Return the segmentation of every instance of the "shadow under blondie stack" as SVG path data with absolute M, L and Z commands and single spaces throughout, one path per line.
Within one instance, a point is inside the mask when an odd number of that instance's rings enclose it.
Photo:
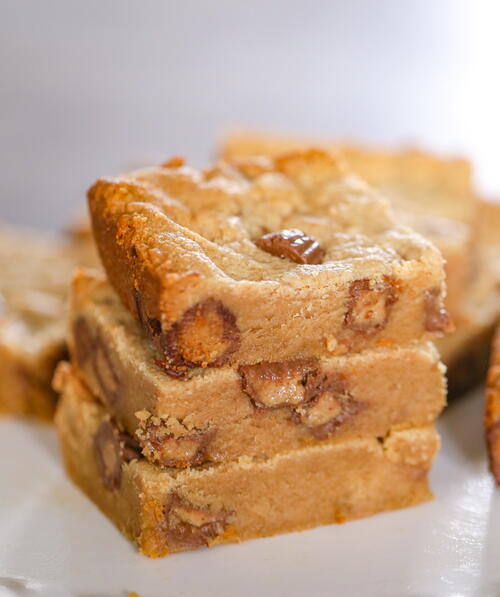
M 445 404 L 444 368 L 431 341 L 451 328 L 444 304 L 443 259 L 431 243 L 392 219 L 388 203 L 326 151 L 309 149 L 271 157 L 235 160 L 202 172 L 191 170 L 179 159 L 113 179 L 100 179 L 88 193 L 95 238 L 107 277 L 83 269 L 75 276 L 70 307 L 70 365 L 60 365 L 55 382 L 62 395 L 56 418 L 65 462 L 70 476 L 142 552 L 155 558 L 179 551 L 314 527 L 417 504 L 431 497 L 427 475 L 440 442 L 433 424 Z

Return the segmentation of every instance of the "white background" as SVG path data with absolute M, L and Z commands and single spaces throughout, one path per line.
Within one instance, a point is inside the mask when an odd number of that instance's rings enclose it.
M 500 2 L 484 0 L 298 0 L 141 0 L 0 0 L 0 219 L 50 228 L 64 225 L 84 199 L 84 191 L 97 177 L 181 153 L 200 165 L 210 159 L 216 136 L 227 126 L 242 125 L 387 143 L 415 142 L 436 149 L 467 152 L 477 160 L 481 185 L 489 192 L 500 190 L 499 155 L 500 123 Z

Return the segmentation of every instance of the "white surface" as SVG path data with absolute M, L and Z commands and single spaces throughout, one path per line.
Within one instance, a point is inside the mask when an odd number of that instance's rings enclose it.
M 177 555 L 161 560 L 150 560 L 137 554 L 132 547 L 81 493 L 66 480 L 60 466 L 54 433 L 50 427 L 10 421 L 0 421 L 0 597 L 16 595 L 30 597 L 124 597 L 128 591 L 135 591 L 142 597 L 255 596 L 292 597 L 296 596 L 465 597 L 497 597 L 500 593 L 500 496 L 486 470 L 482 423 L 482 395 L 478 392 L 451 405 L 440 421 L 443 446 L 432 474 L 433 487 L 437 497 L 433 502 L 410 509 L 336 526 Z

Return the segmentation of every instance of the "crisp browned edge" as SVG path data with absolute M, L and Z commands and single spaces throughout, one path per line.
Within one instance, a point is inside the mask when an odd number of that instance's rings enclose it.
M 144 308 L 150 317 L 160 319 L 160 312 L 159 305 L 161 294 L 160 280 L 144 261 L 134 247 L 131 238 L 136 231 L 131 221 L 128 235 L 122 235 L 121 243 L 117 241 L 120 236 L 118 228 L 118 221 L 121 214 L 111 213 L 109 207 L 110 195 L 115 195 L 122 191 L 139 197 L 144 193 L 139 185 L 103 180 L 99 180 L 88 190 L 88 200 L 93 232 L 101 259 L 109 280 L 123 302 L 132 314 L 140 321 L 141 317 L 137 310 L 134 291 L 141 290 L 141 299 Z M 125 201 L 121 206 L 125 208 Z
M 140 199 L 147 191 L 137 184 L 108 180 L 100 180 L 87 192 L 94 236 L 101 260 L 110 282 L 125 306 L 140 324 L 148 335 L 162 357 L 158 362 L 168 374 L 174 377 L 188 377 L 190 368 L 197 366 L 220 366 L 230 359 L 231 355 L 239 349 L 239 335 L 233 346 L 221 358 L 209 363 L 191 363 L 181 358 L 176 360 L 169 352 L 165 352 L 165 337 L 178 324 L 178 320 L 170 319 L 161 305 L 172 304 L 174 312 L 178 297 L 186 295 L 186 288 L 192 288 L 198 283 L 199 273 L 187 272 L 183 275 L 160 276 L 148 261 L 146 249 L 139 250 L 135 243 L 140 241 L 140 236 L 143 231 L 143 217 L 138 214 L 127 213 L 129 217 L 127 223 L 120 219 L 126 212 L 125 205 L 126 200 L 119 198 L 128 194 Z M 224 322 L 228 324 L 228 318 L 224 315 Z M 212 300 L 208 296 L 205 302 Z M 115 209 L 110 208 L 113 202 Z
M 488 372 L 486 385 L 485 422 L 486 443 L 488 454 L 490 471 L 493 475 L 498 486 L 500 486 L 500 460 L 498 457 L 500 453 L 500 327 L 498 327 L 493 338 L 490 365 Z
M 162 282 L 135 247 L 132 239 L 137 231 L 133 218 L 129 222 L 129 230 L 121 234 L 118 228 L 120 214 L 111 212 L 108 204 L 112 196 L 121 192 L 141 196 L 144 191 L 137 185 L 104 180 L 99 180 L 88 190 L 88 200 L 94 237 L 104 269 L 111 284 L 130 313 L 145 327 L 148 320 L 155 321 L 162 321 L 160 304 L 163 291 Z M 160 351 L 160 334 L 155 334 L 152 330 L 146 329 Z M 175 301 L 175 283 L 169 290 L 172 295 L 172 302 Z M 138 294 L 140 298 L 140 305 L 137 299 Z M 125 207 L 124 202 L 121 207 Z

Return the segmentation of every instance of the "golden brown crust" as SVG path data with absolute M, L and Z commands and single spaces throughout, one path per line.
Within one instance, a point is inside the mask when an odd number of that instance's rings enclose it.
M 339 352 L 390 343 L 401 343 L 425 337 L 425 292 L 430 288 L 443 288 L 442 260 L 432 246 L 407 230 L 393 226 L 385 202 L 346 171 L 338 161 L 324 151 L 310 150 L 267 159 L 240 161 L 203 174 L 178 165 L 139 171 L 118 179 L 97 181 L 88 194 L 96 240 L 109 278 L 125 305 L 139 320 L 163 355 L 160 359 L 172 375 L 186 375 L 193 366 L 209 367 L 326 354 L 327 334 L 336 338 Z M 366 279 L 376 286 L 389 277 L 398 287 L 401 299 L 390 309 L 389 318 L 370 335 L 344 324 L 351 284 Z M 301 230 L 314 259 L 301 265 L 296 248 L 283 254 L 259 249 L 261 235 L 285 230 Z M 196 311 L 195 325 L 188 327 L 186 323 Z M 205 311 L 202 305 L 219 305 Z M 177 348 L 171 355 L 172 337 Z M 206 338 L 199 342 L 201 330 Z
M 486 441 L 489 459 L 490 469 L 498 485 L 500 486 L 500 328 L 498 328 L 493 340 L 490 363 L 490 367 L 488 371 L 486 393 L 485 425 L 486 433 Z

